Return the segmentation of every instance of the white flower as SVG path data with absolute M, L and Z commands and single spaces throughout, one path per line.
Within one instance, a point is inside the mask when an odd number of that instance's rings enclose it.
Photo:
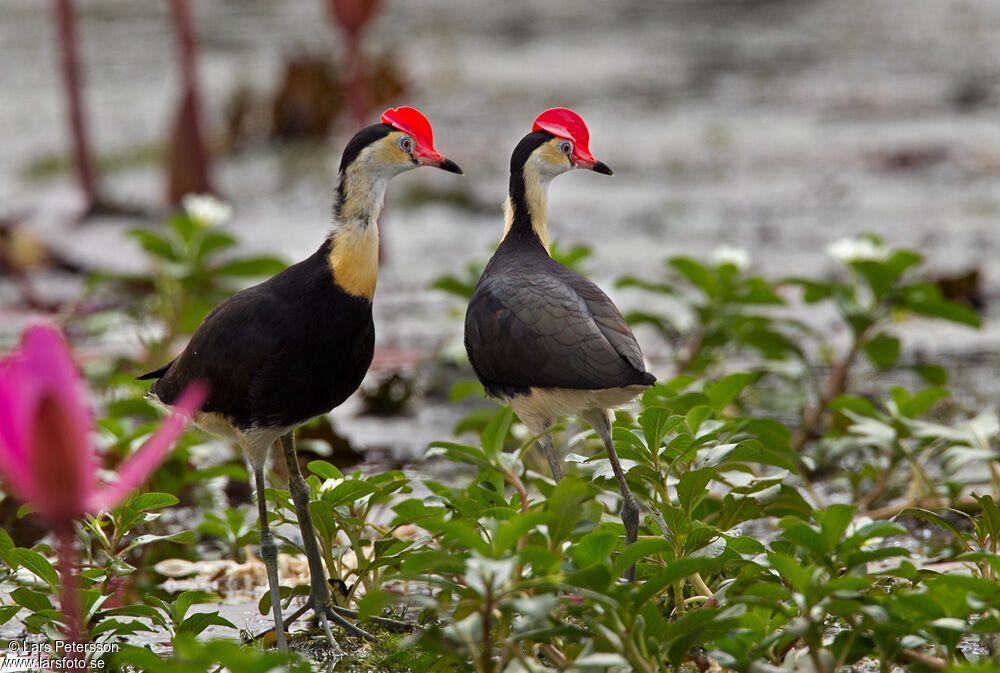
M 886 261 L 889 256 L 889 250 L 879 242 L 867 237 L 855 239 L 844 238 L 826 247 L 826 251 L 830 256 L 844 264 L 863 261 Z
M 182 205 L 189 218 L 204 226 L 216 226 L 229 220 L 232 215 L 232 207 L 226 203 L 209 194 L 198 195 L 193 193 L 183 196 Z
M 739 270 L 744 270 L 750 265 L 750 255 L 746 250 L 726 245 L 721 245 L 714 250 L 712 258 L 713 263 L 717 266 L 728 264 L 735 266 Z
M 332 490 L 345 481 L 342 478 L 336 479 L 331 478 L 324 481 L 320 488 L 320 491 L 323 492 Z

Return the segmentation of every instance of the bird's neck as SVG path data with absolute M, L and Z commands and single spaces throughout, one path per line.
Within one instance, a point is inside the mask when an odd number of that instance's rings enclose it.
M 511 172 L 509 196 L 503 205 L 505 220 L 504 240 L 511 236 L 536 238 L 549 253 L 549 241 L 547 211 L 547 189 L 551 176 L 542 175 L 534 163 L 530 161 L 519 170 Z
M 334 228 L 328 238 L 330 244 L 327 260 L 336 283 L 349 294 L 366 298 L 370 301 L 374 294 L 377 280 L 379 253 L 379 234 L 377 221 L 382 208 L 386 188 L 391 175 L 372 175 L 360 166 L 350 165 L 341 174 L 334 205 Z

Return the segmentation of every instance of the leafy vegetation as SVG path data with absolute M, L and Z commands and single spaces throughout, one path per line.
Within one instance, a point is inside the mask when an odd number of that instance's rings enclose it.
M 625 549 L 616 485 L 602 445 L 593 434 L 560 431 L 569 445 L 567 478 L 556 484 L 535 465 L 533 444 L 509 408 L 472 413 L 477 420 L 460 424 L 458 437 L 433 443 L 426 456 L 456 466 L 448 481 L 411 478 L 408 470 L 371 474 L 344 472 L 324 460 L 308 463 L 312 517 L 342 613 L 361 622 L 381 640 L 376 646 L 338 636 L 351 652 L 337 670 L 518 672 L 525 671 L 707 671 L 714 665 L 743 673 L 798 669 L 828 673 L 856 666 L 883 671 L 987 671 L 1000 665 L 1000 423 L 996 409 L 964 411 L 948 392 L 946 367 L 907 363 L 902 324 L 918 318 L 976 326 L 976 314 L 918 278 L 920 256 L 869 237 L 831 248 L 844 267 L 838 279 L 769 279 L 748 272 L 745 258 L 728 253 L 709 262 L 681 256 L 666 260 L 664 279 L 623 278 L 622 291 L 642 293 L 645 310 L 628 315 L 633 324 L 651 327 L 669 349 L 673 374 L 645 393 L 635 408 L 617 412 L 613 438 L 642 512 L 639 541 Z M 108 664 L 150 671 L 311 670 L 301 655 L 260 654 L 259 645 L 193 638 L 212 625 L 238 632 L 213 609 L 191 609 L 217 599 L 199 591 L 165 595 L 147 569 L 149 561 L 199 540 L 234 560 L 255 538 L 252 515 L 195 496 L 201 479 L 182 463 L 158 475 L 153 487 L 183 495 L 202 510 L 190 525 L 164 525 L 161 514 L 180 507 L 176 497 L 156 491 L 133 496 L 111 511 L 82 521 L 85 629 L 92 639 L 111 641 L 151 631 L 170 644 L 168 659 L 133 645 L 106 659 Z M 38 637 L 57 638 L 61 616 L 53 603 L 58 577 L 46 543 L 21 548 L 4 532 L 0 542 L 4 588 L 0 623 L 18 622 Z M 148 427 L 148 412 L 136 389 L 123 384 L 102 425 L 111 462 Z M 835 340 L 788 310 L 804 304 L 822 306 L 843 325 L 847 339 Z M 267 489 L 272 526 L 295 521 L 287 490 Z M 465 276 L 439 280 L 436 287 L 467 297 L 479 269 L 473 265 Z M 900 375 L 884 390 L 857 374 L 891 368 Z M 188 271 L 179 285 L 203 298 L 208 275 Z M 237 463 L 222 460 L 207 475 L 246 477 Z M 285 587 L 281 597 L 290 609 L 309 589 Z M 173 294 L 173 281 L 157 286 L 157 297 Z M 192 439 L 175 460 L 191 461 Z M 156 313 L 162 321 L 178 321 L 177 311 Z M 620 579 L 634 562 L 636 583 Z M 588 255 L 580 248 L 568 254 L 578 263 Z M 257 608 L 266 615 L 271 607 L 266 596 Z M 109 595 L 125 597 L 111 608 Z

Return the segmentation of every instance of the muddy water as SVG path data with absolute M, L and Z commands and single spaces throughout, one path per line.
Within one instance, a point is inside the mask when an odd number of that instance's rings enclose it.
M 755 269 L 772 276 L 833 272 L 823 247 L 841 237 L 874 230 L 893 244 L 920 248 L 935 273 L 955 274 L 979 267 L 989 305 L 983 331 L 917 323 L 904 329 L 906 353 L 957 364 L 960 395 L 971 407 L 996 404 L 1000 282 L 1000 4 L 993 0 L 627 1 L 611 3 L 439 0 L 395 0 L 375 20 L 365 46 L 372 53 L 393 53 L 411 89 L 401 102 L 423 109 L 435 125 L 437 147 L 467 170 L 464 178 L 425 169 L 394 182 L 383 219 L 387 253 L 375 301 L 379 346 L 455 350 L 461 334 L 452 299 L 425 289 L 432 278 L 483 257 L 499 233 L 509 151 L 540 111 L 556 104 L 575 108 L 589 121 L 593 152 L 615 169 L 615 178 L 583 173 L 564 176 L 550 189 L 551 224 L 559 241 L 590 243 L 596 250 L 586 269 L 605 287 L 623 272 L 654 274 L 665 256 L 678 253 L 708 254 L 721 242 L 749 249 Z M 66 224 L 77 204 L 67 176 L 28 177 L 31 164 L 62 152 L 66 146 L 49 4 L 31 0 L 5 0 L 0 7 L 0 215 L 16 214 L 58 251 L 87 265 L 139 269 L 143 259 L 121 233 L 148 220 L 99 219 L 77 229 Z M 92 135 L 99 154 L 125 153 L 162 144 L 179 84 L 166 3 L 89 0 L 78 5 Z M 321 0 L 198 0 L 199 70 L 210 136 L 221 137 L 227 104 L 241 85 L 263 99 L 276 89 L 285 56 L 303 51 L 342 57 L 342 44 L 326 19 Z M 328 230 L 330 199 L 338 154 L 352 128 L 343 122 L 329 141 L 291 147 L 254 143 L 215 164 L 216 183 L 237 209 L 231 227 L 248 249 L 278 252 L 293 260 L 311 253 Z M 335 414 L 338 429 L 360 447 L 388 451 L 386 462 L 415 460 L 431 440 L 446 437 L 462 410 L 447 404 L 422 404 L 410 416 L 385 420 L 359 416 L 353 400 Z M 108 192 L 120 200 L 158 208 L 164 191 L 159 166 L 138 161 L 104 175 Z M 6 347 L 33 314 L 20 305 L 10 280 L 0 279 L 0 341 Z M 458 191 L 475 209 L 440 204 L 409 207 L 406 193 Z M 36 278 L 41 291 L 51 297 L 73 297 L 79 280 L 52 273 Z M 235 623 L 255 629 L 267 621 L 248 605 L 222 608 Z M 663 345 L 645 331 L 640 337 L 659 374 L 666 374 Z M 120 348 L 137 348 L 138 338 L 126 331 L 117 335 Z M 624 307 L 639 302 L 639 295 L 612 293 Z M 829 313 L 808 313 L 817 325 L 832 324 Z
M 550 189 L 551 224 L 557 239 L 595 247 L 587 271 L 606 287 L 623 272 L 655 274 L 663 257 L 678 253 L 708 254 L 721 243 L 749 249 L 755 269 L 773 276 L 830 273 L 835 268 L 823 248 L 838 238 L 870 230 L 926 253 L 931 271 L 948 274 L 981 268 L 988 307 L 984 331 L 917 323 L 904 329 L 906 353 L 964 363 L 971 400 L 996 399 L 995 356 L 1000 324 L 994 308 L 1000 282 L 1000 5 L 990 0 L 939 1 L 667 2 L 574 3 L 388 1 L 365 42 L 370 54 L 393 53 L 410 87 L 404 101 L 425 111 L 437 128 L 436 145 L 466 169 L 465 179 L 425 168 L 394 182 L 382 222 L 387 254 L 375 300 L 379 346 L 430 349 L 458 344 L 461 322 L 449 313 L 456 302 L 425 287 L 434 277 L 484 257 L 501 230 L 497 205 L 504 195 L 508 152 L 540 109 L 568 105 L 583 113 L 592 130 L 592 150 L 617 171 L 613 179 L 590 173 L 564 176 Z M 78 229 L 66 225 L 76 203 L 68 176 L 29 177 L 29 166 L 63 151 L 65 143 L 52 28 L 47 5 L 30 0 L 7 0 L 0 9 L 0 135 L 0 202 L 62 254 L 91 266 L 138 269 L 144 261 L 121 232 L 150 220 L 97 219 Z M 96 150 L 105 155 L 161 145 L 178 92 L 167 3 L 91 0 L 78 8 L 87 87 L 86 99 Z M 275 90 L 285 56 L 306 51 L 342 58 L 342 45 L 318 0 L 200 0 L 196 5 L 200 76 L 210 137 L 221 138 L 226 108 L 239 86 L 263 100 Z M 337 155 L 352 128 L 343 121 L 330 141 L 280 147 L 258 141 L 216 162 L 215 181 L 237 209 L 231 227 L 248 249 L 278 252 L 293 260 L 309 254 L 326 234 Z M 357 419 L 349 407 L 336 415 L 354 442 L 414 456 L 458 414 L 444 407 L 394 421 Z M 104 175 L 108 191 L 118 200 L 158 208 L 164 187 L 158 165 L 133 160 Z M 8 281 L 0 280 L 1 333 L 5 344 L 30 317 Z M 36 279 L 44 295 L 73 297 L 79 283 L 55 273 Z M 460 194 L 474 209 L 439 203 L 413 207 L 407 193 Z M 652 333 L 639 333 L 655 366 L 665 352 Z M 642 298 L 627 292 L 611 292 L 626 308 Z M 808 314 L 817 325 L 829 324 L 833 316 L 821 311 Z M 138 346 L 128 330 L 119 336 L 123 348 Z

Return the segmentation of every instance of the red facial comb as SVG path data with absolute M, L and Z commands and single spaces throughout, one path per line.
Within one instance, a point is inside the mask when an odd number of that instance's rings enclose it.
M 424 115 L 414 108 L 402 106 L 402 107 L 388 109 L 381 115 L 381 122 L 388 124 L 401 131 L 410 135 L 414 141 L 414 157 L 440 161 L 444 159 L 433 147 L 433 132 L 430 124 Z
M 544 130 L 558 137 L 573 141 L 574 146 L 571 158 L 575 163 L 594 165 L 597 160 L 591 153 L 589 149 L 589 131 L 583 120 L 577 113 L 565 108 L 552 108 L 539 115 L 534 122 L 532 130 Z

